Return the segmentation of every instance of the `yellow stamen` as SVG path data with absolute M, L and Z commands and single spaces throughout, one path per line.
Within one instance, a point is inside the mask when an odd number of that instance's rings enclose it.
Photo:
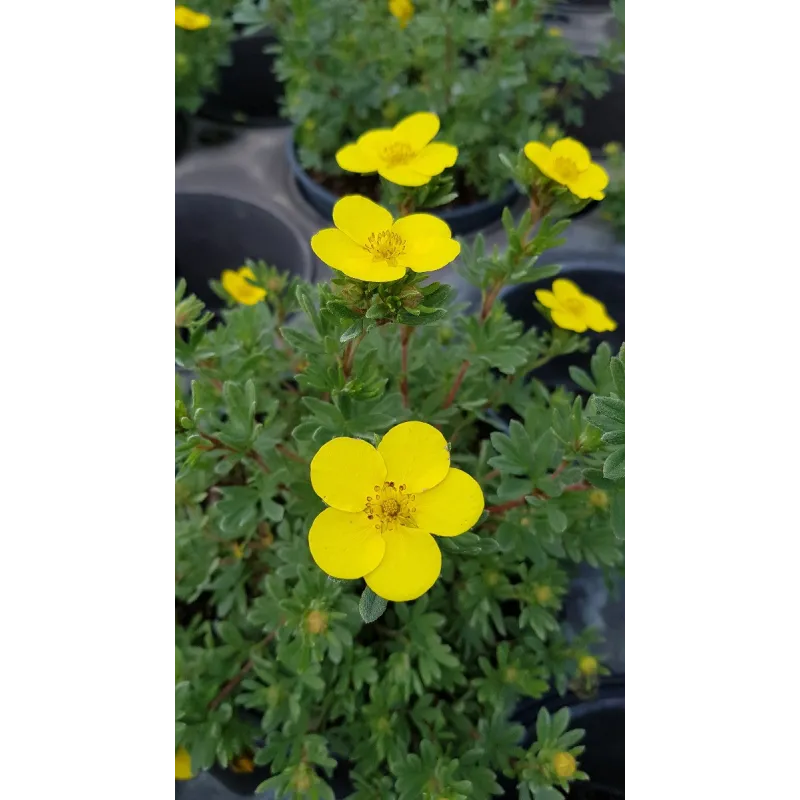
M 386 261 L 395 265 L 398 258 L 405 253 L 406 243 L 404 239 L 398 234 L 389 230 L 385 230 L 378 233 L 371 233 L 364 248 L 373 255 L 373 262 Z
M 381 155 L 382 159 L 390 165 L 394 166 L 406 164 L 414 158 L 415 153 L 412 147 L 404 142 L 394 142 L 382 148 Z
M 376 495 L 366 497 L 365 511 L 368 519 L 375 520 L 375 528 L 381 531 L 392 530 L 399 526 L 410 527 L 417 527 L 412 515 L 416 508 L 412 505 L 416 495 L 405 494 L 405 484 L 397 488 L 393 482 L 387 482 L 381 487 L 375 487 Z

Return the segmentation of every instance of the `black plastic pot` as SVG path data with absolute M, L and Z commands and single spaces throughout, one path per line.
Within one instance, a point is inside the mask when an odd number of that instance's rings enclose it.
M 247 259 L 262 260 L 280 270 L 310 281 L 314 280 L 314 268 L 309 244 L 292 226 L 275 212 L 237 199 L 213 194 L 178 192 L 175 197 L 175 234 L 176 278 L 186 279 L 188 293 L 194 293 L 212 310 L 217 310 L 224 305 L 209 287 L 210 279 L 219 279 L 223 270 L 240 268 Z
M 176 163 L 184 155 L 188 148 L 189 138 L 189 123 L 185 114 L 181 112 L 176 112 L 175 131 Z
M 625 288 L 624 259 L 607 253 L 594 254 L 590 253 L 563 254 L 555 253 L 551 263 L 561 264 L 562 268 L 558 276 L 574 281 L 583 292 L 592 296 L 604 303 L 611 318 L 617 322 L 617 329 L 612 332 L 596 333 L 588 330 L 585 335 L 590 339 L 589 353 L 576 353 L 558 357 L 536 370 L 535 377 L 551 388 L 562 386 L 573 392 L 583 392 L 569 377 L 569 365 L 577 366 L 589 372 L 591 356 L 602 341 L 607 341 L 615 355 L 625 340 Z M 533 305 L 536 289 L 549 289 L 556 278 L 509 287 L 499 295 L 509 314 L 522 322 L 526 330 L 532 327 L 545 328 L 550 324 Z
M 522 746 L 528 747 L 535 739 L 535 725 L 538 712 L 542 706 L 552 713 L 564 707 L 570 707 L 570 728 L 581 728 L 586 731 L 582 743 L 587 748 L 579 758 L 580 769 L 586 772 L 591 779 L 587 782 L 576 782 L 570 785 L 569 800 L 623 800 L 625 784 L 625 720 L 624 675 L 602 679 L 596 696 L 589 699 L 581 699 L 572 694 L 561 697 L 555 694 L 538 701 L 528 700 L 521 703 L 514 718 L 526 727 L 526 736 Z
M 280 103 L 284 95 L 283 87 L 274 74 L 274 54 L 264 52 L 265 48 L 278 42 L 275 36 L 268 28 L 248 36 L 242 35 L 233 39 L 231 45 L 232 63 L 219 69 L 218 90 L 207 95 L 204 103 L 198 112 L 199 117 L 227 124 L 235 124 L 253 127 L 271 127 L 288 124 L 280 118 Z
M 499 220 L 505 207 L 513 205 L 520 195 L 512 184 L 498 201 L 483 201 L 453 209 L 443 210 L 431 209 L 431 213 L 445 221 L 449 226 L 453 234 L 468 234 L 490 225 Z M 294 142 L 290 137 L 287 142 L 287 154 L 293 175 L 303 196 L 316 211 L 328 220 L 332 220 L 332 210 L 339 197 L 313 180 L 303 168 L 297 158 Z

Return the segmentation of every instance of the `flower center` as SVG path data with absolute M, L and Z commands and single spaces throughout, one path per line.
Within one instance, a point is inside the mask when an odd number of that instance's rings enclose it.
M 577 298 L 569 298 L 563 301 L 563 306 L 574 315 L 581 316 L 584 311 L 584 305 L 581 299 Z
M 371 233 L 365 245 L 366 250 L 372 254 L 374 262 L 382 261 L 386 261 L 395 266 L 397 259 L 405 253 L 406 243 L 404 239 L 398 234 L 389 230 L 385 230 L 378 233 Z
M 394 529 L 399 526 L 410 527 L 417 527 L 412 515 L 416 510 L 414 505 L 415 495 L 406 493 L 408 488 L 404 485 L 396 486 L 393 481 L 389 481 L 380 486 L 373 487 L 375 494 L 366 497 L 365 512 L 369 519 L 374 521 L 376 529 L 382 532 Z
M 381 154 L 382 159 L 390 166 L 404 165 L 411 161 L 414 157 L 415 153 L 411 146 L 404 142 L 394 142 L 387 145 L 382 149 Z
M 570 159 L 562 157 L 556 157 L 554 165 L 555 169 L 565 182 L 573 181 L 579 176 L 580 172 L 574 162 Z

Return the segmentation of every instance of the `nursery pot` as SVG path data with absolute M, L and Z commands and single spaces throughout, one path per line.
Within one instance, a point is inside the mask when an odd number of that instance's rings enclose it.
M 280 103 L 284 94 L 282 85 L 274 74 L 274 54 L 264 52 L 265 47 L 276 44 L 277 40 L 271 29 L 265 28 L 253 34 L 236 36 L 231 43 L 231 65 L 221 67 L 218 76 L 218 89 L 206 95 L 204 103 L 198 112 L 198 116 L 218 122 L 256 127 L 270 127 L 286 124 L 280 117 Z
M 262 260 L 284 272 L 290 273 L 307 281 L 313 281 L 314 270 L 308 243 L 292 225 L 275 212 L 244 201 L 216 194 L 177 192 L 175 196 L 175 235 L 176 281 L 183 277 L 187 283 L 187 293 L 194 293 L 213 311 L 225 305 L 210 288 L 209 279 L 219 280 L 223 270 L 240 268 L 247 259 Z
M 554 694 L 540 701 L 527 700 L 519 705 L 515 718 L 527 728 L 523 747 L 528 747 L 535 740 L 536 718 L 540 708 L 545 707 L 551 714 L 566 706 L 570 709 L 570 729 L 581 728 L 586 731 L 582 743 L 586 749 L 579 759 L 579 768 L 589 775 L 589 782 L 575 782 L 570 785 L 569 800 L 620 800 L 624 799 L 625 775 L 625 720 L 624 675 L 602 679 L 596 696 L 586 699 L 581 699 L 570 693 L 563 697 Z
M 186 115 L 181 112 L 176 112 L 175 133 L 176 161 L 178 161 L 185 153 L 188 148 L 189 134 L 189 124 Z
M 523 323 L 525 330 L 534 327 L 547 330 L 551 323 L 533 306 L 536 289 L 550 289 L 555 278 L 566 278 L 575 282 L 584 294 L 590 295 L 603 303 L 612 319 L 618 323 L 615 331 L 599 333 L 588 331 L 582 336 L 588 336 L 590 341 L 589 352 L 559 356 L 536 370 L 534 376 L 551 389 L 562 386 L 574 392 L 583 392 L 569 377 L 569 366 L 574 365 L 590 373 L 590 360 L 598 345 L 603 341 L 608 342 L 615 356 L 625 340 L 625 290 L 624 257 L 606 253 L 588 253 L 562 254 L 556 253 L 553 257 L 555 263 L 561 264 L 562 268 L 558 276 L 534 283 L 529 283 L 508 287 L 499 295 L 511 317 Z
M 588 95 L 582 100 L 583 116 L 583 124 L 579 125 L 563 123 L 567 135 L 576 138 L 591 150 L 601 150 L 606 143 L 617 142 L 624 145 L 625 137 L 625 74 L 609 72 L 610 88 L 608 92 L 598 99 Z
M 512 183 L 500 199 L 495 201 L 485 200 L 459 207 L 444 210 L 432 209 L 427 212 L 439 217 L 448 224 L 453 234 L 467 234 L 488 226 L 499 220 L 505 207 L 513 205 L 520 195 Z M 340 198 L 335 194 L 312 179 L 301 165 L 297 157 L 294 139 L 290 137 L 287 141 L 287 155 L 294 178 L 302 195 L 315 210 L 326 220 L 332 220 L 333 207 Z

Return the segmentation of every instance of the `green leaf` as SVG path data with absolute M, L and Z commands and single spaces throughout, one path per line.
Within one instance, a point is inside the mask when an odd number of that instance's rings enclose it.
M 625 498 L 624 491 L 614 493 L 611 497 L 610 509 L 611 517 L 611 524 L 615 535 L 619 539 L 624 540 L 625 518 Z
M 548 522 L 556 533 L 562 533 L 567 529 L 568 519 L 565 513 L 551 503 L 548 503 L 545 507 Z
M 603 476 L 609 480 L 616 481 L 625 477 L 625 448 L 623 444 L 621 447 L 610 454 L 604 463 L 603 468 Z
M 602 442 L 608 445 L 623 445 L 625 442 L 625 432 L 618 430 L 616 431 L 610 431 L 605 433 L 601 438 Z
M 620 424 L 624 424 L 625 420 L 625 401 L 620 399 L 611 397 L 594 397 L 596 413 L 606 417 Z
M 363 592 L 359 602 L 359 610 L 361 617 L 365 623 L 371 623 L 377 620 L 385 611 L 387 607 L 387 601 L 376 594 L 367 586 Z
M 534 789 L 534 800 L 564 800 L 564 795 L 559 791 L 553 787 L 549 786 Z
M 355 322 L 341 334 L 339 340 L 342 344 L 346 342 L 356 338 L 363 332 L 363 320 L 360 319 Z
M 582 369 L 576 366 L 572 365 L 567 369 L 572 380 L 581 388 L 594 394 L 598 390 L 596 385 L 590 376 Z

